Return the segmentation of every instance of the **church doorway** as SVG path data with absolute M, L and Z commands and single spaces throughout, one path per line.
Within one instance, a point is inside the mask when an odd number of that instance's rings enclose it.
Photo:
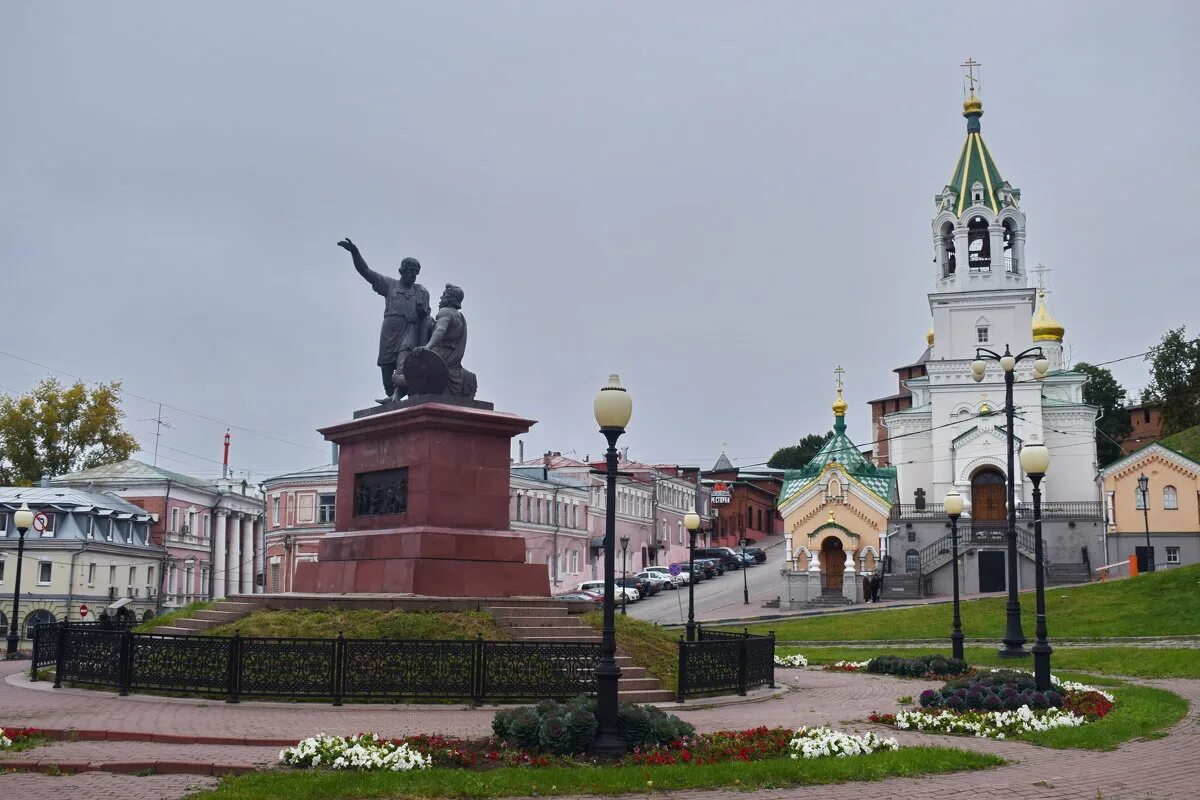
M 821 556 L 823 583 L 823 589 L 841 591 L 843 584 L 843 577 L 845 566 L 845 555 L 842 542 L 839 538 L 831 536 L 822 541 Z
M 991 467 L 979 470 L 972 478 L 971 490 L 972 506 L 972 517 L 975 522 L 1001 522 L 1007 519 L 1006 494 L 1006 482 L 1002 473 Z
M 978 551 L 979 587 L 979 592 L 1000 592 L 1006 590 L 1006 569 L 1005 562 L 1006 554 L 1002 551 L 985 551 Z

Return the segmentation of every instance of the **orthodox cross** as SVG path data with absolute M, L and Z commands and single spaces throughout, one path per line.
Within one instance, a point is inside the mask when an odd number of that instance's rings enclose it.
M 975 62 L 972 57 L 959 66 L 967 68 L 968 73 L 967 78 L 970 84 L 970 91 L 973 96 L 975 93 L 975 85 L 979 80 L 974 74 L 974 69 L 981 66 L 980 62 Z
M 1045 274 L 1051 271 L 1051 268 L 1047 267 L 1043 264 L 1040 261 L 1036 267 L 1030 271 L 1038 275 L 1038 288 L 1044 291 L 1045 289 Z
M 926 494 L 924 488 L 917 488 L 914 493 L 915 507 L 916 510 L 925 510 L 926 506 Z
M 846 371 L 839 365 L 834 371 L 837 384 L 837 388 L 840 392 L 843 388 L 843 381 L 842 376 Z

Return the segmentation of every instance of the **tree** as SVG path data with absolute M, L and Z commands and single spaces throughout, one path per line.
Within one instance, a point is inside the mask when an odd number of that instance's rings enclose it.
M 1132 429 L 1125 404 L 1127 397 L 1126 391 L 1107 368 L 1080 362 L 1073 367 L 1074 371 L 1087 375 L 1088 379 L 1083 388 L 1083 401 L 1100 409 L 1096 425 L 1096 444 L 1098 464 L 1103 467 L 1120 458 L 1124 453 L 1117 442 L 1129 435 Z
M 777 450 L 768 462 L 768 467 L 775 469 L 798 469 L 806 465 L 813 457 L 833 436 L 833 431 L 822 434 L 810 434 L 801 439 L 798 445 L 786 446 Z
M 1200 339 L 1186 339 L 1184 326 L 1168 332 L 1147 358 L 1151 363 L 1151 382 L 1146 391 L 1147 398 L 1162 405 L 1163 435 L 1170 435 L 1200 423 Z
M 139 448 L 135 437 L 123 429 L 121 421 L 124 416 L 119 400 L 120 383 L 100 384 L 89 391 L 81 380 L 66 388 L 54 378 L 47 378 L 23 396 L 0 396 L 0 485 L 33 485 L 45 475 L 55 476 L 129 458 Z

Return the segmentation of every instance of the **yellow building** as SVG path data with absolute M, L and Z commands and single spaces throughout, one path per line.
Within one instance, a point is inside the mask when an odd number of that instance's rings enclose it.
M 862 578 L 878 571 L 887 524 L 896 489 L 896 468 L 873 466 L 846 434 L 846 407 L 839 378 L 837 398 L 833 404 L 834 428 L 832 437 L 802 469 L 786 471 L 778 505 L 787 542 L 789 598 L 780 600 L 794 607 L 863 602 Z

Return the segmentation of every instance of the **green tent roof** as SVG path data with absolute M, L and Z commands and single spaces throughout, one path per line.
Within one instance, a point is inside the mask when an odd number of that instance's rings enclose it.
M 896 467 L 878 467 L 872 464 L 846 434 L 844 417 L 837 416 L 835 420 L 834 435 L 813 457 L 805 466 L 799 469 L 786 471 L 780 498 L 780 503 L 806 488 L 818 478 L 828 464 L 837 463 L 851 477 L 864 485 L 884 501 L 890 503 L 894 499 L 897 477 Z
M 956 206 L 952 209 L 957 216 L 972 204 L 970 191 L 977 181 L 983 188 L 983 204 L 998 214 L 1004 204 L 1000 193 L 1002 188 L 1008 189 L 1014 204 L 1020 198 L 1019 190 L 1012 190 L 1003 179 L 989 150 L 983 140 L 980 131 L 981 103 L 977 107 L 969 105 L 964 114 L 968 121 L 966 139 L 947 185 L 957 193 Z

